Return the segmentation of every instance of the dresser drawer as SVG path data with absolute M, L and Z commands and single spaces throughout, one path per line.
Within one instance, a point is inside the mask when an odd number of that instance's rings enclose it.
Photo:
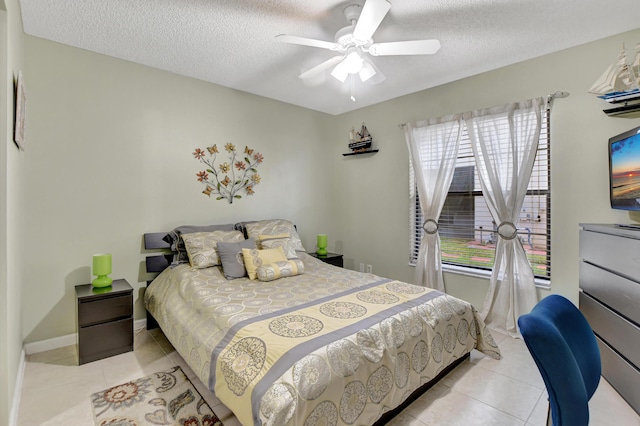
M 580 257 L 587 262 L 606 268 L 635 281 L 640 281 L 640 239 L 629 238 L 582 230 L 580 233 Z
M 80 328 L 78 332 L 78 347 L 79 365 L 133 350 L 133 318 L 127 318 L 122 320 Z
M 594 299 L 583 293 L 579 293 L 579 304 L 580 310 L 586 317 L 594 332 L 604 340 L 630 362 L 636 366 L 640 367 L 640 327 L 628 321 Z
M 99 299 L 95 299 L 84 301 L 79 301 L 78 306 L 78 324 L 80 328 L 87 326 L 98 324 L 118 319 L 131 317 L 133 312 L 133 298 L 132 294 L 126 294 L 115 297 L 111 297 Z
M 611 307 L 622 315 L 634 322 L 640 325 L 640 311 L 638 308 L 640 305 L 640 283 L 627 279 L 608 271 L 584 262 L 580 262 L 580 288 L 586 293 L 605 304 Z
M 596 336 L 597 343 L 600 350 L 602 365 L 602 374 L 606 379 L 627 402 L 636 412 L 640 414 L 640 392 L 637 391 L 640 389 L 640 371 L 631 365 L 618 354 L 608 345 Z

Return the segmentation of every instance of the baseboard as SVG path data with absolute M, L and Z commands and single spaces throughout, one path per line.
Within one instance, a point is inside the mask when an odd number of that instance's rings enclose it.
M 146 317 L 145 319 L 141 319 L 137 320 L 134 321 L 134 330 L 142 329 L 146 328 L 146 324 L 147 322 Z
M 49 339 L 28 343 L 24 345 L 24 350 L 28 356 L 29 355 L 76 344 L 77 342 L 77 333 L 67 335 Z M 137 330 L 146 326 L 146 319 L 134 320 L 134 330 Z
M 13 401 L 10 414 L 9 422 L 9 426 L 17 426 L 17 423 L 22 391 L 24 374 L 26 362 L 25 350 L 23 349 L 21 352 L 18 371 L 15 384 Z
M 58 337 L 29 343 L 25 344 L 24 347 L 27 355 L 30 355 L 67 346 L 76 344 L 77 338 L 77 333 L 67 335 Z

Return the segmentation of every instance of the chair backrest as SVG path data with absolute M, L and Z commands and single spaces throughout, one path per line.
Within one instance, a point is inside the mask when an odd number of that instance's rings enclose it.
M 585 318 L 572 302 L 560 295 L 550 295 L 539 302 L 529 314 L 520 316 L 518 323 L 523 338 L 541 374 L 548 392 L 553 425 L 587 425 L 589 420 L 588 402 L 598 386 L 601 373 L 601 362 L 599 349 L 593 331 Z

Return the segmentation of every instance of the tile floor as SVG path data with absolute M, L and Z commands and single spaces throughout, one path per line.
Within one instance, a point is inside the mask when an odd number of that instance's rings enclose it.
M 78 366 L 75 345 L 28 356 L 25 371 L 18 421 L 19 426 L 44 425 L 94 425 L 89 397 L 91 393 L 174 366 L 179 364 L 226 426 L 239 426 L 236 417 L 205 388 L 169 343 L 160 330 L 141 330 L 136 333 L 133 352 Z M 503 359 L 498 361 L 484 356 L 475 350 L 470 357 L 390 422 L 392 426 L 461 425 L 545 425 L 547 404 L 543 381 L 523 342 L 494 332 L 494 338 L 501 348 Z M 590 403 L 591 425 L 624 426 L 640 426 L 640 418 L 606 381 L 602 380 L 596 393 Z

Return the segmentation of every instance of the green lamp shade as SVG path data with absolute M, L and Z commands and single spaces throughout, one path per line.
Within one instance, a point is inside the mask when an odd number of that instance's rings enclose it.
M 325 234 L 318 234 L 317 237 L 317 244 L 318 248 L 317 253 L 319 255 L 327 255 L 327 235 Z
M 112 271 L 112 258 L 111 254 L 95 254 L 93 257 L 93 274 L 98 277 L 92 281 L 93 287 L 109 287 L 112 283 L 112 279 L 108 276 Z

